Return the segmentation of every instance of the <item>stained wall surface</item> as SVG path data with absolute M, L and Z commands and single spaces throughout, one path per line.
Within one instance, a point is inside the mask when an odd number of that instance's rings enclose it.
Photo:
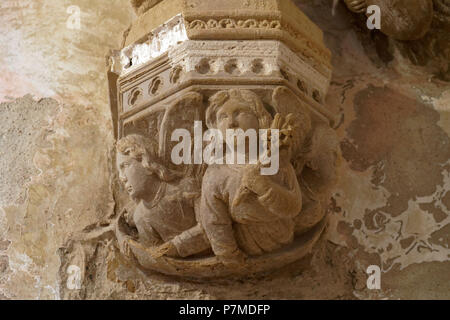
M 31 0 L 17 1 L 5 0 L 0 3 L 0 117 L 1 121 L 0 140 L 0 297 L 6 298 L 45 299 L 61 299 L 59 285 L 60 249 L 74 233 L 94 223 L 100 222 L 114 210 L 114 202 L 110 188 L 111 170 L 109 161 L 113 144 L 105 66 L 109 50 L 120 46 L 122 33 L 129 25 L 134 15 L 127 1 L 106 0 L 102 1 L 37 1 Z M 80 30 L 71 19 L 73 5 L 80 7 Z
M 117 194 L 112 160 L 114 147 L 105 68 L 108 51 L 121 47 L 122 35 L 136 16 L 127 0 L 18 1 L 2 0 L 0 8 L 0 299 L 141 298 L 157 299 L 176 298 L 212 299 L 229 298 L 353 299 L 358 298 L 450 298 L 450 83 L 439 79 L 429 68 L 413 66 L 388 40 L 372 40 L 365 29 L 359 30 L 353 22 L 354 17 L 340 4 L 333 18 L 329 0 L 295 0 L 296 4 L 324 31 L 326 43 L 333 55 L 333 79 L 326 103 L 327 108 L 343 115 L 338 129 L 343 157 L 339 182 L 330 205 L 331 217 L 327 234 L 312 257 L 265 277 L 256 277 L 243 281 L 225 280 L 200 283 L 166 277 L 136 269 L 118 253 L 110 237 L 99 238 L 96 245 L 79 246 L 76 235 L 81 231 L 100 225 L 114 214 Z M 70 291 L 67 286 L 67 267 L 71 263 L 83 268 L 83 288 Z M 377 264 L 382 270 L 382 290 L 366 289 L 366 267 Z M 72 13 L 66 10 L 73 5 L 80 7 L 80 30 L 68 28 Z

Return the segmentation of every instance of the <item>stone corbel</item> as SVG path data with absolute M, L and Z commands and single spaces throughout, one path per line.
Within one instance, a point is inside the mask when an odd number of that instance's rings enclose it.
M 117 168 L 123 187 L 137 207 L 120 215 L 115 226 L 118 245 L 122 253 L 143 267 L 171 275 L 200 278 L 240 276 L 273 270 L 298 260 L 310 254 L 327 225 L 327 208 L 331 190 L 336 180 L 336 170 L 339 160 L 339 148 L 333 127 L 338 119 L 324 105 L 331 77 L 330 53 L 324 45 L 321 31 L 290 0 L 243 1 L 228 1 L 165 0 L 161 1 L 132 1 L 136 8 L 147 5 L 128 34 L 125 47 L 110 56 L 111 107 L 117 139 Z M 196 130 L 216 129 L 223 124 L 217 115 L 219 111 L 237 108 L 246 115 L 246 120 L 238 120 L 240 126 L 252 124 L 255 129 L 279 129 L 283 133 L 280 157 L 280 169 L 273 177 L 261 176 L 257 166 L 209 165 L 195 162 L 197 147 L 187 157 L 193 160 L 192 165 L 172 163 L 171 152 L 177 143 L 172 140 L 172 134 L 176 128 L 193 135 Z M 194 146 L 199 146 L 198 141 L 192 141 Z

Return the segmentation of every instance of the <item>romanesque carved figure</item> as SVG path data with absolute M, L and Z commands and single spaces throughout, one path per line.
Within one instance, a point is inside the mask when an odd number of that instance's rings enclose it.
M 378 5 L 381 10 L 381 31 L 392 39 L 397 41 L 394 42 L 402 54 L 411 60 L 413 64 L 430 67 L 430 71 L 442 80 L 449 81 L 450 77 L 450 37 L 448 32 L 450 24 L 450 0 L 345 0 L 347 7 L 352 11 L 358 13 L 365 13 L 368 5 Z
M 213 165 L 208 168 L 203 180 L 201 205 L 200 212 L 201 222 L 213 249 L 214 253 L 224 264 L 241 265 L 247 255 L 259 255 L 273 251 L 292 242 L 294 235 L 294 219 L 300 212 L 302 204 L 300 189 L 291 162 L 287 160 L 282 162 L 278 173 L 273 176 L 261 176 L 260 171 L 260 165 L 241 165 L 233 164 Z M 225 130 L 230 129 L 256 130 L 269 128 L 273 117 L 265 110 L 261 101 L 257 95 L 251 91 L 233 89 L 226 91 L 220 91 L 210 99 L 210 105 L 207 111 L 207 123 L 209 128 L 218 128 L 226 135 Z
M 120 218 L 116 232 L 122 252 L 131 258 L 136 257 L 139 265 L 171 274 L 182 274 L 195 277 L 212 277 L 233 274 L 241 275 L 267 270 L 292 262 L 308 253 L 324 229 L 326 222 L 326 211 L 332 186 L 336 177 L 337 143 L 333 130 L 324 122 L 315 123 L 305 105 L 289 88 L 279 87 L 273 91 L 270 114 L 257 93 L 246 89 L 231 89 L 219 91 L 210 97 L 204 118 L 209 129 L 218 129 L 225 138 L 227 129 L 255 130 L 268 129 L 269 137 L 262 149 L 267 150 L 272 143 L 272 129 L 279 129 L 279 170 L 273 175 L 262 175 L 261 169 L 265 166 L 260 160 L 255 164 L 249 164 L 249 148 L 239 149 L 238 144 L 233 145 L 235 153 L 244 152 L 245 164 L 227 164 L 226 158 L 232 145 L 225 139 L 223 149 L 223 164 L 212 164 L 205 170 L 172 167 L 166 158 L 171 146 L 167 138 L 169 132 L 178 126 L 189 128 L 200 115 L 198 111 L 204 99 L 198 93 L 188 93 L 167 109 L 160 123 L 159 137 L 128 134 L 117 143 L 117 165 L 124 187 L 137 204 L 136 209 Z
M 396 40 L 414 40 L 422 38 L 430 29 L 431 24 L 433 17 L 433 0 L 345 0 L 347 7 L 352 11 L 358 13 L 365 13 L 368 6 L 373 5 L 379 6 L 381 10 L 381 31 Z
M 288 114 L 295 115 L 292 131 L 293 137 L 289 157 L 294 166 L 297 178 L 301 189 L 303 206 L 300 214 L 295 217 L 295 234 L 300 235 L 309 230 L 321 222 L 326 216 L 327 209 L 331 195 L 332 188 L 336 183 L 338 178 L 337 173 L 337 168 L 339 164 L 340 154 L 339 142 L 335 131 L 328 125 L 322 122 L 314 123 L 302 104 L 292 91 L 285 88 L 279 87 L 274 91 L 272 99 L 277 110 L 283 114 Z
M 450 81 L 450 0 L 433 0 L 434 8 L 434 15 L 430 31 L 422 38 L 416 41 L 398 43 L 399 47 L 404 55 L 410 59 L 413 64 L 424 66 L 428 66 L 433 73 L 440 79 L 446 81 Z
M 137 207 L 116 216 L 114 231 L 121 251 L 140 267 L 172 275 L 197 278 L 244 276 L 273 270 L 288 265 L 310 254 L 327 226 L 327 209 L 331 187 L 335 181 L 337 147 L 331 126 L 336 123 L 336 115 L 323 105 L 331 77 L 330 52 L 323 43 L 323 33 L 290 0 L 214 1 L 131 0 L 139 17 L 128 32 L 121 51 L 114 53 L 116 83 L 112 83 L 111 109 L 114 113 L 118 144 L 118 168 L 124 185 Z M 170 137 L 176 131 L 194 137 L 191 144 Z M 250 133 L 244 138 L 228 139 L 227 129 Z M 126 201 L 120 192 L 118 207 L 124 207 Z M 219 131 L 225 139 L 214 141 Z M 214 136 L 208 145 L 207 135 L 212 132 Z M 253 153 L 255 144 L 258 153 L 256 161 Z M 235 161 L 229 161 L 229 154 L 235 154 Z M 242 5 L 247 13 L 242 15 Z M 209 153 L 212 144 L 214 151 Z
M 155 258 L 164 256 L 185 257 L 199 253 L 209 248 L 209 244 L 200 225 L 197 221 L 197 214 L 200 198 L 201 173 L 202 169 L 194 165 L 187 165 L 175 166 L 171 160 L 171 149 L 175 143 L 171 141 L 172 132 L 176 129 L 185 129 L 192 132 L 194 121 L 202 119 L 202 95 L 195 93 L 187 93 L 168 106 L 159 121 L 150 121 L 152 128 L 145 128 L 146 121 L 141 134 L 128 134 L 117 142 L 117 165 L 120 179 L 124 188 L 136 203 L 136 208 L 131 212 L 127 212 L 118 222 L 118 226 L 128 231 L 118 230 L 121 248 L 126 255 L 131 255 L 130 243 L 138 244 L 148 250 L 148 254 Z M 129 227 L 134 228 L 137 234 L 134 238 Z
M 136 228 L 138 232 L 138 242 L 147 247 L 154 247 L 169 242 L 173 244 L 172 248 L 176 250 L 176 244 L 181 242 L 176 240 L 180 234 L 196 225 L 196 220 L 194 208 L 194 203 L 199 196 L 195 180 L 187 178 L 182 178 L 175 172 L 165 167 L 158 158 L 156 144 L 149 139 L 136 135 L 130 135 L 121 139 L 117 144 L 117 162 L 120 178 L 126 190 L 135 201 L 137 205 L 134 211 L 126 215 L 126 219 L 129 225 Z M 167 254 L 177 255 L 179 251 L 173 250 Z M 125 251 L 130 250 L 125 247 Z

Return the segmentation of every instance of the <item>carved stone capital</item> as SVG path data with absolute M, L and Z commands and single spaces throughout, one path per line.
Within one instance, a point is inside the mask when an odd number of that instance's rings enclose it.
M 245 275 L 272 270 L 293 262 L 310 253 L 326 226 L 326 211 L 332 187 L 336 180 L 336 168 L 339 156 L 337 139 L 332 128 L 337 118 L 324 105 L 331 77 L 330 56 L 322 41 L 322 32 L 290 1 L 263 0 L 229 1 L 164 0 L 158 3 L 142 14 L 130 30 L 125 47 L 111 55 L 109 76 L 111 93 L 111 107 L 117 139 L 117 168 L 124 192 L 128 192 L 135 208 L 120 214 L 115 228 L 120 251 L 144 267 L 167 274 L 201 278 Z M 254 163 L 227 163 L 223 154 L 215 157 L 216 162 L 206 163 L 204 131 L 224 132 L 226 128 L 268 133 L 255 147 L 262 154 L 279 157 L 278 167 L 272 175 L 261 174 L 269 165 L 260 159 Z M 177 163 L 174 159 L 174 151 L 181 146 L 176 131 L 189 136 L 187 149 L 183 148 L 183 162 Z M 250 143 L 242 150 L 244 159 L 249 159 L 252 139 L 247 137 L 243 141 Z M 227 153 L 230 146 L 227 140 L 222 146 Z

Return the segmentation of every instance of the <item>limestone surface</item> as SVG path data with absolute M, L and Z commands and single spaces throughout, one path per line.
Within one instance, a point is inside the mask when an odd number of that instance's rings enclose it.
M 136 206 L 122 186 L 117 165 L 116 138 L 120 138 L 118 111 L 110 110 L 117 93 L 108 83 L 124 83 L 124 93 L 133 86 L 134 69 L 119 79 L 114 72 L 121 72 L 120 51 L 139 41 L 147 51 L 150 32 L 181 13 L 177 1 L 133 1 L 123 0 L 21 1 L 3 0 L 0 6 L 0 122 L 0 299 L 427 299 L 449 299 L 450 193 L 450 98 L 448 40 L 449 0 L 434 0 L 430 30 L 419 40 L 399 41 L 380 32 L 367 30 L 365 15 L 352 13 L 341 0 L 332 16 L 332 0 L 291 0 L 288 8 L 299 8 L 317 28 L 308 33 L 329 49 L 329 90 L 315 103 L 312 87 L 320 88 L 320 82 L 307 82 L 311 100 L 307 108 L 320 105 L 332 114 L 338 115 L 333 126 L 342 155 L 335 186 L 318 199 L 309 199 L 307 190 L 301 189 L 303 206 L 328 199 L 326 209 L 329 218 L 327 227 L 309 255 L 300 260 L 265 273 L 237 278 L 231 276 L 206 282 L 167 275 L 140 267 L 138 262 L 129 260 L 118 247 L 117 232 L 109 222 L 136 210 Z M 210 76 L 219 80 L 239 73 L 243 79 L 260 79 L 273 71 L 275 85 L 260 91 L 261 84 L 247 83 L 243 90 L 254 90 L 265 105 L 272 102 L 274 88 L 283 86 L 295 93 L 295 99 L 306 99 L 296 81 L 307 74 L 302 64 L 279 53 L 261 55 L 270 63 L 247 63 L 244 55 L 236 55 L 236 63 L 227 64 L 231 54 L 218 63 L 198 63 L 195 52 L 200 42 L 213 41 L 216 34 L 197 21 L 187 32 L 179 48 L 186 48 L 187 65 L 195 81 Z M 291 22 L 297 17 L 283 16 L 282 1 L 238 1 L 249 5 L 239 11 L 245 14 L 255 13 L 266 19 Z M 282 29 L 259 37 L 259 28 L 248 32 L 245 39 L 234 39 L 230 30 L 223 32 L 232 47 L 242 40 L 277 41 L 290 49 L 289 36 Z M 144 99 L 150 103 L 149 87 L 162 94 L 172 81 L 182 83 L 190 77 L 182 70 L 175 68 L 159 82 L 147 79 Z M 367 267 L 378 265 L 382 270 L 380 290 L 367 290 Z M 68 6 L 78 6 L 81 13 L 80 29 L 67 28 Z M 144 126 L 131 115 L 122 125 L 124 135 L 139 134 Z M 326 148 L 327 127 L 316 127 L 315 144 Z M 201 97 L 204 110 L 214 93 L 230 89 L 221 84 Z M 150 121 L 163 122 L 165 109 L 156 106 Z M 202 13 L 196 16 L 186 9 L 184 24 L 208 17 Z M 220 12 L 231 1 L 214 1 L 214 5 Z M 316 222 L 312 220 L 297 221 L 300 230 Z M 292 69 L 277 73 L 274 67 L 284 63 Z M 213 44 L 202 51 L 214 59 Z M 185 194 L 184 208 L 196 207 Z M 180 102 L 171 111 L 186 110 L 186 105 Z M 155 253 L 173 254 L 172 246 Z M 311 164 L 331 163 L 326 153 L 324 159 Z M 112 69 L 111 56 L 119 57 L 119 61 Z M 224 25 L 235 25 L 241 18 L 236 13 L 235 20 Z M 192 1 L 191 5 L 202 6 L 206 1 Z M 190 95 L 189 104 L 199 101 L 196 96 Z M 317 119 L 331 119 L 322 111 Z M 169 59 L 165 50 L 157 59 Z M 253 70 L 260 72 L 258 76 L 247 77 Z M 213 26 L 222 18 L 218 12 Z M 196 187 L 186 180 L 190 191 Z M 257 7 L 257 3 L 266 3 L 266 8 Z M 196 118 L 195 107 L 189 117 Z

